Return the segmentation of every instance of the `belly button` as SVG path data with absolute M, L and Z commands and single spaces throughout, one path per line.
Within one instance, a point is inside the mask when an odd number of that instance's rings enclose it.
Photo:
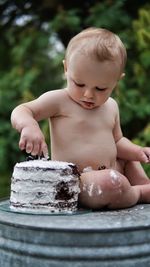
M 98 170 L 102 170 L 106 169 L 106 166 L 104 165 L 101 166 L 100 167 L 99 165 Z

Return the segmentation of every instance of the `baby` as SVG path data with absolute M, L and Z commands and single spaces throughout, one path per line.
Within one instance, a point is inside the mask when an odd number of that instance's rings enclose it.
M 12 124 L 20 133 L 19 148 L 33 155 L 39 155 L 43 154 L 46 158 L 48 154 L 48 149 L 42 132 L 39 127 L 38 121 L 45 119 L 49 119 L 51 134 L 51 150 L 52 160 L 72 162 L 76 164 L 81 172 L 80 181 L 81 192 L 79 198 L 80 205 L 94 209 L 99 209 L 105 207 L 112 209 L 129 207 L 139 202 L 150 203 L 150 181 L 139 162 L 150 163 L 150 148 L 137 146 L 123 136 L 120 125 L 118 105 L 114 99 L 110 97 L 119 80 L 124 77 L 124 69 L 126 61 L 126 50 L 122 42 L 118 36 L 111 32 L 105 29 L 95 28 L 87 28 L 71 39 L 67 48 L 65 60 L 63 61 L 65 74 L 67 82 L 67 88 L 47 92 L 35 100 L 20 105 L 13 110 L 11 118 Z

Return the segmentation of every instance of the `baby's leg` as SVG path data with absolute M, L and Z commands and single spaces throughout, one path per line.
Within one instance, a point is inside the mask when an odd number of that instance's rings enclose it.
M 149 184 L 150 182 L 150 180 L 144 170 L 140 162 L 134 161 L 126 161 L 124 165 L 124 174 L 128 179 L 131 185 Z
M 111 209 L 118 208 L 124 208 L 129 207 L 135 205 L 138 201 L 140 197 L 140 188 L 131 186 L 127 178 L 123 175 L 117 171 L 111 169 L 107 169 L 105 170 L 95 171 L 85 172 L 87 173 L 82 173 L 81 178 L 81 192 L 79 196 L 79 203 L 83 206 L 94 209 L 99 209 L 105 207 L 107 207 Z
M 150 203 L 150 180 L 146 174 L 140 163 L 141 162 L 131 161 L 127 161 L 124 166 L 124 173 L 125 175 L 128 179 L 131 185 L 139 190 L 140 190 L 140 197 L 138 201 L 140 203 Z

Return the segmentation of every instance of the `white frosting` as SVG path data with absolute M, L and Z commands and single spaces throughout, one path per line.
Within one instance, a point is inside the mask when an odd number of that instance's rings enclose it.
M 114 180 L 118 180 L 118 176 L 114 170 L 110 170 L 110 175 Z
M 43 168 L 62 169 L 69 168 L 68 164 L 69 165 L 75 166 L 73 165 L 75 164 L 61 161 L 53 161 L 42 159 L 40 160 L 33 160 L 21 162 L 16 164 L 15 166 L 18 167 L 32 167 L 37 168 L 35 167 Z
M 112 179 L 112 183 L 114 184 L 118 184 L 119 180 L 119 176 L 117 174 L 114 170 L 110 170 L 110 175 Z
M 49 170 L 45 171 L 42 169 L 37 170 L 34 168 L 30 170 L 25 170 L 22 168 L 17 168 L 19 167 L 15 168 L 14 167 L 13 178 L 14 176 L 16 181 L 17 179 L 26 180 L 39 181 L 40 184 L 42 180 L 43 181 L 45 182 L 47 181 L 52 182 L 62 180 L 63 178 L 64 177 L 60 176 L 61 171 L 59 170 Z M 73 179 L 73 177 L 70 173 L 70 175 L 64 175 L 65 179 L 65 181 L 69 181 Z
M 118 173 L 113 170 L 112 171 L 111 169 L 110 174 L 112 180 L 112 184 L 117 188 L 118 188 L 118 192 L 121 194 L 122 193 L 121 184 L 120 178 Z
M 14 210 L 28 210 L 32 211 L 37 210 L 41 212 L 46 210 L 47 211 L 54 211 L 56 212 L 62 208 L 56 208 L 55 205 L 61 203 L 66 203 L 65 200 L 56 198 L 58 192 L 57 192 L 56 188 L 62 184 L 65 191 L 65 186 L 67 186 L 68 194 L 72 194 L 72 197 L 66 201 L 70 203 L 77 202 L 78 198 L 79 191 L 79 178 L 73 174 L 71 174 L 72 168 L 68 166 L 68 164 L 74 166 L 74 164 L 65 162 L 48 161 L 40 160 L 35 160 L 31 161 L 28 161 L 15 164 L 14 171 L 12 176 L 11 191 L 10 202 L 12 203 L 10 207 Z M 69 211 L 72 209 L 66 206 L 61 209 L 64 211 Z M 67 168 L 67 175 L 62 171 Z M 17 202 L 22 207 L 16 207 Z M 72 210 L 76 210 L 78 208 L 73 206 Z
M 87 193 L 90 197 L 94 196 L 98 196 L 102 194 L 103 193 L 100 186 L 98 185 L 96 185 L 93 183 L 89 184 L 83 184 L 83 186 L 82 190 L 86 192 L 87 192 Z
M 83 173 L 92 171 L 93 170 L 91 166 L 87 166 L 89 167 L 85 167 L 83 170 Z

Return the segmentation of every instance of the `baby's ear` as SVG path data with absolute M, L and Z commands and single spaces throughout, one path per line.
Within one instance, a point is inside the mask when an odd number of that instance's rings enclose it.
M 125 77 L 125 73 L 122 73 L 120 76 L 120 80 L 124 78 Z
M 67 66 L 65 58 L 63 61 L 64 71 L 65 74 L 67 71 Z

